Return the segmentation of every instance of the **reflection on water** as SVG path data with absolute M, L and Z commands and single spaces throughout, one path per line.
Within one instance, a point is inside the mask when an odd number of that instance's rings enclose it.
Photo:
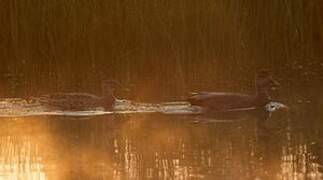
M 315 154 L 311 154 L 314 152 L 309 152 L 308 149 L 308 145 L 304 144 L 306 145 L 300 145 L 294 149 L 292 150 L 295 152 L 288 152 L 292 149 L 291 148 L 285 147 L 283 147 L 283 153 L 281 161 L 282 161 L 281 167 L 282 169 L 280 176 L 280 178 L 289 179 L 322 179 L 323 175 L 321 171 L 321 166 L 318 162 L 318 158 Z
M 22 119 L 11 119 L 10 122 L 6 122 L 6 120 L 2 120 L 1 126 L 0 149 L 0 175 L 1 179 L 46 179 L 46 175 L 44 169 L 44 158 L 41 152 L 43 150 L 39 147 L 46 145 L 43 143 L 47 140 L 42 138 L 37 138 L 37 136 L 31 134 L 33 128 L 29 126 L 26 130 L 26 123 L 21 123 Z M 39 141 L 43 141 L 40 144 Z
M 205 123 L 193 121 L 194 117 L 188 116 L 181 118 L 177 116 L 152 114 L 112 115 L 93 117 L 62 117 L 42 116 L 35 118 L 2 118 L 0 122 L 1 127 L 0 140 L 0 178 L 5 179 L 180 179 L 318 179 L 322 178 L 320 155 L 321 148 L 315 136 L 310 136 L 311 132 L 301 131 L 294 131 L 286 121 L 289 115 L 284 113 L 278 113 L 269 118 L 257 112 L 253 112 L 238 120 L 225 123 Z M 265 128 L 258 124 L 266 124 Z
M 38 149 L 36 145 L 27 138 L 18 139 L 18 138 L 10 136 L 1 137 L 0 143 L 1 143 L 0 157 L 1 155 L 0 164 L 0 173 L 1 179 L 46 179 L 43 163 L 42 157 L 37 153 Z

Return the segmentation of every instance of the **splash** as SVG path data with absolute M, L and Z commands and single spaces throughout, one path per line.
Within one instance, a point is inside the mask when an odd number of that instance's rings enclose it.
M 98 108 L 85 111 L 63 111 L 47 109 L 37 102 L 28 101 L 24 99 L 16 98 L 8 98 L 6 99 L 0 99 L 0 117 L 15 117 L 38 116 L 95 116 L 102 115 L 123 114 L 146 113 L 151 113 L 174 114 L 182 115 L 189 114 L 200 114 L 204 111 L 201 107 L 191 106 L 189 102 L 183 101 L 174 102 L 156 103 L 138 103 L 127 100 L 117 100 L 114 109 L 111 111 L 105 111 L 103 108 L 99 107 Z M 276 111 L 282 107 L 286 107 L 281 103 L 275 102 L 271 102 L 265 106 L 265 110 L 271 112 Z

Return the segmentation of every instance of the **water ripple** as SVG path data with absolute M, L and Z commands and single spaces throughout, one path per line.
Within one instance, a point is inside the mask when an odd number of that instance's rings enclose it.
M 187 102 L 183 101 L 174 102 L 156 103 L 138 103 L 127 100 L 117 100 L 113 111 L 106 111 L 100 107 L 92 110 L 82 111 L 62 111 L 47 109 L 41 105 L 37 102 L 33 101 L 28 101 L 24 99 L 16 98 L 8 98 L 4 99 L 0 99 L 0 117 L 10 117 L 33 116 L 51 115 L 60 116 L 95 116 L 99 115 L 120 114 L 145 113 L 152 113 L 175 114 L 198 114 L 202 113 L 203 109 L 198 107 L 192 106 Z M 272 112 L 278 110 L 281 106 L 285 106 L 281 103 L 276 102 L 272 102 L 265 106 L 265 110 Z M 244 109 L 237 109 L 241 111 L 246 109 Z

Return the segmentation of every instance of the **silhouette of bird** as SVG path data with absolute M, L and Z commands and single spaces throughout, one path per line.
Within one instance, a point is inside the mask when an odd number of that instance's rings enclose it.
M 62 110 L 88 110 L 100 107 L 102 107 L 106 110 L 112 110 L 116 100 L 116 99 L 114 95 L 114 91 L 118 88 L 121 88 L 121 86 L 118 82 L 114 81 L 107 81 L 102 83 L 103 94 L 101 97 L 88 93 L 57 93 L 46 95 L 44 95 L 37 99 L 39 103 L 49 109 Z
M 250 95 L 246 94 L 237 93 L 223 92 L 201 92 L 193 94 L 188 99 L 191 105 L 198 106 L 202 107 L 209 111 L 229 111 L 249 109 L 263 107 L 271 101 L 271 99 L 268 93 L 268 89 L 274 86 L 278 86 L 279 84 L 277 81 L 273 80 L 271 76 L 268 71 L 262 70 L 256 74 L 255 79 L 255 87 L 256 89 L 255 94 Z

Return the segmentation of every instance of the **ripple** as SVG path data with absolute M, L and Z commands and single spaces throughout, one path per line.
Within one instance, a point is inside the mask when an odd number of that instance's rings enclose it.
M 202 114 L 202 108 L 189 105 L 190 103 L 183 101 L 174 102 L 156 103 L 138 103 L 127 100 L 117 100 L 113 111 L 105 111 L 104 108 L 99 107 L 95 109 L 91 110 L 83 111 L 62 111 L 46 109 L 37 102 L 33 101 L 28 101 L 24 99 L 16 98 L 8 98 L 4 99 L 0 99 L 0 117 L 4 117 L 39 116 L 49 115 L 58 116 L 96 116 L 100 115 L 123 114 L 146 113 L 179 114 L 177 115 L 186 114 Z M 271 102 L 265 106 L 265 110 L 271 112 L 277 111 L 281 108 L 286 106 L 281 103 L 277 102 Z

